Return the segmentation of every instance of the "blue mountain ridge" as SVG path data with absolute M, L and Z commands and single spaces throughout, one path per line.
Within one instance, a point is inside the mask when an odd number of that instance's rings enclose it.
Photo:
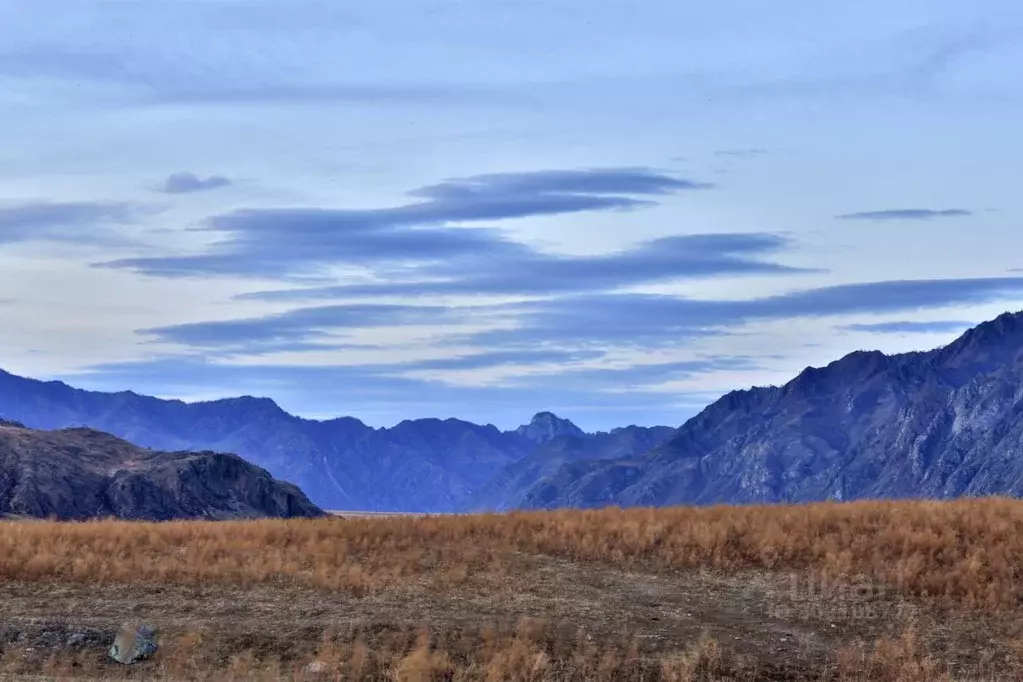
M 1023 494 L 1023 313 L 1007 313 L 970 330 L 949 345 L 930 351 L 889 356 L 877 351 L 857 351 L 822 368 L 807 368 L 787 384 L 731 391 L 678 428 L 631 426 L 591 435 L 549 412 L 539 412 L 530 423 L 510 432 L 454 419 L 410 419 L 390 428 L 374 429 L 351 417 L 317 421 L 291 416 L 269 399 L 250 396 L 196 403 L 156 399 L 131 392 L 101 393 L 0 373 L 0 416 L 40 430 L 86 425 L 153 449 L 231 451 L 268 470 L 276 478 L 298 484 L 314 503 L 324 508 L 381 511 L 452 511 L 647 505 L 796 502 L 908 497 L 947 498 L 966 495 Z

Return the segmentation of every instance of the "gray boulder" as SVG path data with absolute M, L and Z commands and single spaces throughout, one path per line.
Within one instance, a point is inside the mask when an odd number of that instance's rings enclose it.
M 119 663 L 129 665 L 145 660 L 155 654 L 157 650 L 156 635 L 156 629 L 146 625 L 133 626 L 124 626 L 118 633 L 109 651 L 110 657 Z

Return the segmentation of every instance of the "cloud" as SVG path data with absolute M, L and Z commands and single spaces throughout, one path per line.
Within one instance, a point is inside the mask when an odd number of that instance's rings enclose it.
M 540 342 L 605 346 L 609 344 L 642 348 L 669 347 L 700 335 L 756 321 L 830 317 L 854 314 L 906 312 L 996 301 L 1023 299 L 1023 278 L 999 278 L 883 281 L 833 286 L 799 291 L 768 297 L 740 300 L 703 300 L 661 295 L 639 294 L 602 294 L 571 296 L 552 300 L 528 302 L 506 306 L 515 309 L 515 327 L 479 332 L 467 341 L 486 346 L 497 344 L 527 345 Z
M 713 153 L 719 157 L 746 158 L 769 155 L 771 151 L 763 148 L 737 148 L 735 149 L 727 149 L 717 150 Z
M 201 178 L 191 173 L 178 173 L 168 176 L 161 188 L 161 192 L 172 194 L 191 193 L 216 189 L 228 186 L 233 183 L 228 178 L 220 176 L 212 176 L 205 178 Z
M 302 308 L 283 313 L 251 318 L 191 323 L 138 330 L 140 334 L 152 337 L 157 342 L 176 344 L 201 349 L 248 353 L 328 347 L 331 340 L 338 340 L 326 330 L 346 330 L 370 327 L 424 325 L 436 325 L 453 318 L 456 309 L 432 306 L 380 305 L 343 305 Z
M 223 275 L 260 277 L 304 274 L 337 265 L 370 265 L 423 263 L 464 259 L 470 262 L 513 256 L 526 258 L 533 250 L 508 240 L 492 228 L 453 226 L 457 223 L 473 223 L 598 211 L 622 211 L 657 205 L 650 197 L 710 186 L 643 168 L 618 168 L 493 174 L 454 179 L 408 192 L 419 201 L 394 207 L 369 209 L 246 209 L 214 217 L 198 230 L 226 235 L 205 253 L 187 256 L 129 258 L 102 264 L 109 267 L 130 269 L 156 276 L 200 276 Z
M 431 362 L 365 366 L 300 366 L 275 364 L 245 365 L 177 356 L 140 361 L 101 364 L 55 378 L 93 390 L 118 391 L 128 388 L 146 394 L 194 399 L 248 395 L 271 397 L 285 409 L 301 414 L 328 417 L 351 415 L 373 424 L 390 426 L 413 416 L 455 417 L 482 423 L 496 421 L 502 428 L 512 428 L 526 421 L 536 411 L 538 391 L 542 391 L 544 406 L 582 425 L 619 426 L 629 423 L 678 425 L 719 396 L 715 394 L 678 392 L 668 395 L 653 388 L 666 381 L 684 379 L 723 369 L 753 366 L 743 359 L 710 358 L 605 369 L 574 369 L 562 374 L 561 368 L 511 378 L 505 382 L 485 384 L 459 384 L 437 378 L 407 375 L 414 367 L 426 368 Z M 210 386 L 231 392 L 210 395 Z M 323 405 L 329 405 L 330 413 L 324 414 Z
M 230 386 L 230 392 L 269 395 L 296 412 L 321 414 L 325 404 L 336 414 L 350 414 L 379 422 L 398 421 L 410 414 L 456 416 L 477 421 L 498 416 L 509 425 L 534 410 L 538 391 L 555 411 L 601 419 L 601 414 L 613 410 L 616 422 L 629 421 L 631 413 L 645 423 L 679 423 L 701 406 L 696 398 L 664 392 L 664 384 L 722 371 L 758 369 L 757 360 L 749 357 L 716 357 L 652 363 L 616 365 L 610 353 L 629 349 L 677 349 L 703 334 L 720 334 L 749 322 L 871 313 L 893 313 L 1023 299 L 1023 278 L 882 281 L 825 287 L 745 300 L 699 300 L 660 295 L 622 294 L 585 295 L 487 306 L 322 306 L 257 317 L 172 326 L 146 331 L 163 341 L 181 345 L 201 356 L 181 356 L 141 362 L 100 365 L 70 379 L 101 391 L 131 388 L 160 395 L 209 397 L 209 386 Z M 476 327 L 480 319 L 501 321 L 501 328 L 440 336 L 435 349 L 448 351 L 444 358 L 377 362 L 346 366 L 328 365 L 300 366 L 270 362 L 236 364 L 216 358 L 218 350 L 232 349 L 238 354 L 261 353 L 274 344 L 322 344 L 356 328 L 392 325 L 454 325 L 471 320 Z M 497 378 L 481 382 L 472 375 L 459 377 L 456 372 L 525 365 L 530 371 L 499 373 Z M 895 330 L 897 322 L 879 329 Z
M 137 207 L 122 203 L 82 202 L 35 202 L 0 206 L 0 244 L 20 242 L 43 241 L 105 242 L 115 238 L 105 230 L 109 227 L 127 224 L 137 217 L 139 211 Z
M 836 219 L 845 220 L 889 221 L 898 220 L 915 220 L 919 221 L 946 218 L 968 217 L 973 215 L 972 211 L 960 208 L 953 209 L 895 209 L 876 211 L 860 212 L 838 215 Z
M 376 366 L 377 369 L 429 371 L 470 370 L 510 366 L 556 364 L 561 365 L 599 359 L 605 355 L 602 351 L 574 351 L 551 349 L 511 349 L 476 353 L 469 353 L 441 358 L 408 362 L 402 362 L 384 366 Z
M 878 323 L 844 325 L 838 328 L 847 331 L 889 334 L 934 333 L 961 332 L 971 327 L 973 323 L 962 321 L 895 321 Z
M 105 48 L 92 45 L 70 46 L 54 43 L 40 43 L 29 46 L 0 48 L 0 79 L 14 79 L 23 83 L 66 83 L 63 92 L 75 98 L 87 98 L 99 92 L 104 103 L 116 102 L 137 105 L 176 105 L 199 106 L 292 103 L 328 104 L 332 103 L 401 105 L 420 104 L 442 106 L 483 105 L 519 106 L 532 102 L 527 96 L 480 85 L 461 85 L 395 80 L 380 82 L 318 78 L 310 79 L 300 66 L 288 75 L 257 61 L 250 62 L 242 48 L 233 52 L 242 59 L 197 61 L 195 56 L 129 46 L 130 42 Z
M 763 260 L 762 256 L 778 252 L 789 246 L 789 240 L 776 235 L 757 233 L 679 235 L 651 240 L 620 252 L 590 256 L 569 256 L 540 253 L 526 248 L 495 249 L 484 259 L 426 264 L 416 269 L 419 279 L 402 281 L 257 292 L 240 295 L 240 299 L 279 301 L 383 297 L 408 297 L 450 295 L 548 295 L 609 290 L 646 283 L 724 275 L 803 273 L 809 271 Z
M 552 299 L 472 306 L 351 304 L 299 308 L 283 313 L 234 320 L 199 322 L 140 331 L 161 341 L 204 351 L 253 352 L 280 344 L 328 343 L 331 339 L 344 342 L 330 332 L 349 332 L 354 329 L 395 326 L 456 327 L 470 322 L 490 329 L 467 332 L 447 330 L 447 342 L 502 351 L 528 349 L 544 346 L 607 351 L 609 347 L 652 348 L 673 347 L 755 321 L 809 317 L 820 318 L 853 314 L 915 311 L 1023 297 L 1023 278 L 968 279 L 884 281 L 816 288 L 768 297 L 739 300 L 692 299 L 665 295 L 618 293 L 568 295 Z
M 625 366 L 594 368 L 570 368 L 551 374 L 529 377 L 525 382 L 538 388 L 555 383 L 580 389 L 589 388 L 594 391 L 610 391 L 618 393 L 628 390 L 642 392 L 669 382 L 685 380 L 720 371 L 747 370 L 759 369 L 760 365 L 753 359 L 745 356 L 722 356 L 680 361 L 629 364 Z
M 410 192 L 410 196 L 420 196 L 435 199 L 459 199 L 468 197 L 554 195 L 562 194 L 577 195 L 664 195 L 683 190 L 712 188 L 711 184 L 682 179 L 659 173 L 647 168 L 613 168 L 609 169 L 559 170 L 486 174 L 452 180 Z

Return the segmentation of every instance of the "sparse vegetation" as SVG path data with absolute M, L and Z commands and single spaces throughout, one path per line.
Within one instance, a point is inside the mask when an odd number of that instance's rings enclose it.
M 230 679 L 560 680 L 565 679 L 705 680 L 756 679 L 875 680 L 1009 679 L 1022 672 L 1017 578 L 1023 565 L 1023 503 L 1002 498 L 939 503 L 889 502 L 773 507 L 574 511 L 506 515 L 144 524 L 114 521 L 0 523 L 0 582 L 8 592 L 7 611 L 56 589 L 99 603 L 112 589 L 139 596 L 153 585 L 168 609 L 181 608 L 174 600 L 226 603 L 190 618 L 180 616 L 163 635 L 163 649 L 151 664 L 130 671 L 111 669 L 94 650 L 73 656 L 61 650 L 40 661 L 15 642 L 1 643 L 3 671 Z M 344 603 L 344 618 L 314 608 L 313 603 Z M 230 633 L 218 627 L 217 608 L 235 618 Z

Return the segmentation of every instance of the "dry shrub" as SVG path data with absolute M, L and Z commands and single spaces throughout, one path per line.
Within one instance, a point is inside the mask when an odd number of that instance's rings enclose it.
M 415 648 L 401 659 L 394 668 L 393 677 L 396 682 L 439 682 L 453 679 L 456 671 L 455 667 L 445 652 L 436 650 L 431 647 L 430 639 L 428 633 L 422 633 Z
M 709 682 L 722 679 L 728 674 L 722 653 L 717 642 L 705 633 L 696 643 L 687 650 L 679 655 L 666 658 L 662 663 L 662 677 L 665 682 Z
M 837 679 L 843 682 L 951 682 L 952 678 L 947 666 L 935 658 L 921 646 L 915 630 L 910 627 L 899 638 L 883 637 L 871 645 L 860 642 L 840 650 L 836 656 Z

